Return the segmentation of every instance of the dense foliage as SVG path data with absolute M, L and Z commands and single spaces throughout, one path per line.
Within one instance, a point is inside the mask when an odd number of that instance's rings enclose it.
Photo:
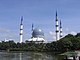
M 10 41 L 4 42 L 5 41 L 0 42 L 0 50 L 2 51 L 6 50 L 4 51 L 43 51 L 56 52 L 63 52 L 75 50 L 79 50 L 80 48 L 80 33 L 78 33 L 78 34 L 74 36 L 74 35 L 69 34 L 64 37 L 61 39 L 57 41 L 53 41 L 52 43 L 42 43 L 28 42 L 26 39 L 26 42 L 22 43 L 17 42 L 19 43 L 16 43 L 14 41 Z

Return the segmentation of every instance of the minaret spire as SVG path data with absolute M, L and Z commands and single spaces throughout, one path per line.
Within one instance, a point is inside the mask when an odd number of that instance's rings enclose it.
M 21 18 L 21 25 L 23 21 L 23 15 Z
M 20 29 L 20 43 L 22 43 L 23 39 L 23 15 L 21 18 Z
M 56 12 L 56 19 L 57 17 L 57 10 Z
M 56 34 L 56 41 L 59 40 L 59 24 L 57 14 L 57 10 L 56 13 L 56 21 L 55 19 L 56 23 L 56 26 L 55 24 L 56 30 L 56 32 L 55 30 Z
M 62 38 L 62 24 L 60 19 L 60 38 Z
M 32 22 L 32 33 L 33 33 L 34 27 L 34 26 Z M 32 36 L 31 38 L 33 38 L 33 35 Z
M 32 32 L 34 28 L 33 22 L 32 25 Z

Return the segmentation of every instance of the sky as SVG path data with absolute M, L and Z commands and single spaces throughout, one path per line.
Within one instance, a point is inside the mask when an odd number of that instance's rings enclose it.
M 32 22 L 34 24 L 34 28 L 39 28 L 43 30 L 45 35 L 45 39 L 48 41 L 54 41 L 55 39 L 55 20 L 56 10 L 58 14 L 58 18 L 59 22 L 61 18 L 62 23 L 63 35 L 64 36 L 68 34 L 72 34 L 75 35 L 75 34 L 80 32 L 80 25 L 79 27 L 80 23 L 80 0 L 0 0 L 0 41 L 4 40 L 5 38 L 8 39 L 12 39 L 16 42 L 19 42 L 20 24 L 20 19 L 22 15 L 23 17 L 24 33 L 23 37 L 23 41 L 28 40 L 30 37 L 31 39 L 31 26 Z

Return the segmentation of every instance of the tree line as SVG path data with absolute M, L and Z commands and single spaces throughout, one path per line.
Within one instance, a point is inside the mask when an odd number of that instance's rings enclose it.
M 68 51 L 80 50 L 80 33 L 78 33 L 75 35 L 69 34 L 64 37 L 61 39 L 57 41 L 54 41 L 50 43 L 36 43 L 32 41 L 33 42 L 29 42 L 26 40 L 25 42 L 19 43 L 20 42 L 15 43 L 12 39 L 12 41 L 3 42 L 5 41 L 0 42 L 0 51 L 37 51 L 44 52 L 42 51 L 47 52 L 60 52 L 60 53 Z

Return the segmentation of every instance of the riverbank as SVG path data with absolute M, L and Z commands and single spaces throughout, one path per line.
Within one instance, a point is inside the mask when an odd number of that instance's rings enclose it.
M 60 54 L 65 57 L 63 58 L 66 60 L 80 60 L 80 51 L 76 51 L 72 52 L 74 51 L 70 52 L 71 51 Z

